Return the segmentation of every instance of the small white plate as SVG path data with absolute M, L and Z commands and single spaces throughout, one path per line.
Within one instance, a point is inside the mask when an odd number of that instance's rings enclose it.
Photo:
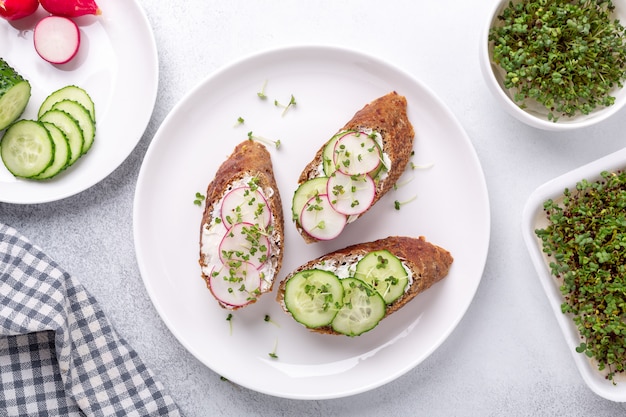
M 522 225 L 522 232 L 531 258 L 563 334 L 568 347 L 572 354 L 576 365 L 585 383 L 597 394 L 607 399 L 622 402 L 626 401 L 626 377 L 622 375 L 615 375 L 616 385 L 609 381 L 584 354 L 577 353 L 575 349 L 580 345 L 580 335 L 570 316 L 561 313 L 561 306 L 563 299 L 558 283 L 551 273 L 547 259 L 543 253 L 541 240 L 535 235 L 535 230 L 547 227 L 548 223 L 543 210 L 543 203 L 549 199 L 558 200 L 562 195 L 566 187 L 573 191 L 577 183 L 585 179 L 591 182 L 598 180 L 602 171 L 608 171 L 612 172 L 626 168 L 626 148 L 567 173 L 552 180 L 539 187 L 532 193 L 524 207 Z
M 393 380 L 421 363 L 446 339 L 464 315 L 481 280 L 488 249 L 490 229 L 490 212 L 483 172 L 469 138 L 449 110 L 427 88 L 406 73 L 374 57 L 341 48 L 306 46 L 273 50 L 253 55 L 213 73 L 182 99 L 163 122 L 150 145 L 139 174 L 134 207 L 134 235 L 138 261 L 145 286 L 159 314 L 178 340 L 205 365 L 233 382 L 264 393 L 288 398 L 315 399 L 342 397 L 372 389 Z M 286 229 L 283 269 L 277 279 L 310 259 L 337 248 L 390 235 L 423 235 L 430 241 L 448 249 L 456 259 L 448 276 L 369 332 L 356 338 L 321 335 L 307 330 L 282 311 L 273 294 L 265 295 L 255 304 L 234 313 L 231 323 L 226 320 L 228 312 L 220 308 L 200 277 L 198 262 L 201 208 L 193 204 L 196 192 L 203 193 L 220 165 L 240 141 L 247 140 L 248 132 L 270 139 L 281 139 L 281 149 L 270 148 L 275 174 L 283 203 Z M 426 166 L 407 172 L 398 189 L 384 196 L 370 212 L 348 227 L 337 241 L 307 245 L 297 233 L 289 215 L 292 197 L 299 174 L 320 146 L 350 119 L 355 112 L 374 99 L 394 90 L 407 97 L 409 116 L 416 131 L 414 164 Z M 287 104 L 292 94 L 297 104 L 285 113 L 273 103 Z M 394 200 L 404 201 L 417 198 L 395 211 Z M 262 90 L 268 97 L 264 101 L 257 96 Z M 236 124 L 239 117 L 244 119 L 243 125 Z M 271 317 L 271 322 L 263 321 L 266 314 Z M 269 356 L 275 350 L 278 360 Z
M 14 178 L 0 162 L 0 202 L 27 204 L 43 203 L 61 199 L 74 195 L 94 185 L 109 175 L 127 158 L 141 138 L 152 114 L 158 88 L 158 59 L 156 46 L 151 27 L 142 9 L 135 0 L 108 0 L 99 4 L 103 14 L 97 16 L 85 16 L 74 19 L 79 26 L 81 34 L 81 44 L 77 56 L 67 64 L 57 66 L 47 63 L 37 55 L 33 43 L 33 29 L 36 22 L 47 14 L 41 7 L 33 16 L 11 23 L 0 18 L 0 55 L 19 73 L 30 82 L 32 89 L 31 98 L 22 118 L 35 119 L 40 105 L 47 95 L 64 86 L 72 84 L 82 87 L 89 93 L 95 104 L 96 111 L 97 133 L 93 147 L 70 168 L 51 180 L 40 182 Z

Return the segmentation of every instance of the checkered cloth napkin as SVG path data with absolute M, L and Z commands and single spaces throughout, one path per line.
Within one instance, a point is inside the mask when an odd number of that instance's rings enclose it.
M 115 331 L 96 301 L 75 278 L 64 271 L 51 259 L 14 229 L 0 223 L 0 417 L 21 416 L 181 416 L 180 411 L 154 375 L 142 362 L 135 351 Z

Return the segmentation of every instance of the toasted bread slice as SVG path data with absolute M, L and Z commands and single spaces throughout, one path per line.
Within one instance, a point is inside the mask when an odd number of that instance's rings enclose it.
M 213 180 L 207 187 L 205 205 L 201 222 L 200 237 L 200 260 L 201 274 L 207 285 L 222 307 L 234 310 L 254 302 L 264 293 L 272 291 L 274 279 L 282 267 L 284 239 L 284 223 L 281 199 L 274 174 L 270 155 L 265 146 L 252 140 L 246 140 L 236 146 L 233 152 L 218 169 Z M 260 242 L 252 243 L 242 251 L 225 249 L 234 247 L 228 244 L 222 245 L 226 237 L 234 239 L 235 246 L 240 246 L 257 238 Z M 242 270 L 239 265 L 243 262 L 259 268 L 250 267 L 250 271 Z M 240 238 L 232 237 L 237 229 L 244 235 Z M 251 206 L 254 210 L 241 214 L 246 208 Z M 256 287 L 253 282 L 256 278 L 260 281 Z M 227 293 L 238 294 L 231 298 Z M 259 276 L 251 277 L 258 272 Z
M 342 279 L 351 278 L 353 273 L 344 271 L 353 271 L 356 264 L 368 254 L 377 251 L 388 251 L 400 260 L 404 268 L 409 274 L 410 278 L 402 295 L 386 306 L 384 317 L 388 316 L 401 308 L 417 296 L 445 277 L 448 273 L 453 261 L 453 257 L 447 250 L 426 241 L 424 237 L 417 238 L 401 236 L 393 236 L 374 241 L 352 245 L 332 252 L 310 261 L 291 272 L 280 284 L 277 296 L 277 300 L 285 312 L 291 314 L 285 302 L 285 289 L 290 279 L 300 272 L 319 269 L 335 273 Z M 326 325 L 309 329 L 315 332 L 327 334 L 338 334 L 331 325 Z
M 298 185 L 315 178 L 325 175 L 320 168 L 324 166 L 324 151 L 328 143 L 341 132 L 353 131 L 378 133 L 381 141 L 385 167 L 384 174 L 375 178 L 375 195 L 368 208 L 360 214 L 349 216 L 348 223 L 352 222 L 359 218 L 392 188 L 405 170 L 413 151 L 414 130 L 407 116 L 407 101 L 405 97 L 400 95 L 394 91 L 376 99 L 355 113 L 351 120 L 320 148 L 312 159 L 303 170 L 298 180 Z M 320 240 L 305 231 L 298 219 L 294 217 L 297 229 L 307 243 L 312 243 Z

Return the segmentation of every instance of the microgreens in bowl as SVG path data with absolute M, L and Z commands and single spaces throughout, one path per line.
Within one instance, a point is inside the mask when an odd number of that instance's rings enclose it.
M 489 70 L 495 72 L 501 87 L 518 108 L 540 116 L 549 122 L 568 121 L 600 111 L 617 103 L 615 95 L 623 86 L 626 75 L 626 30 L 616 15 L 616 8 L 611 0 L 534 0 L 510 1 L 503 0 L 496 10 L 487 33 Z

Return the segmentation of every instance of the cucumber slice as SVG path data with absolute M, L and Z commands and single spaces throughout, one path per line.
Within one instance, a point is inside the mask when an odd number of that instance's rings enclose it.
M 386 314 L 386 306 L 384 301 L 380 294 L 366 283 L 356 278 L 346 278 L 341 281 L 344 291 L 343 305 L 335 317 L 332 322 L 332 329 L 337 332 L 349 336 L 358 336 L 374 328 Z
M 43 122 L 44 126 L 50 134 L 55 146 L 54 159 L 51 165 L 42 172 L 34 177 L 36 179 L 48 179 L 54 177 L 62 171 L 68 166 L 70 158 L 70 150 L 68 141 L 65 135 L 57 126 L 47 122 Z
M 95 106 L 93 101 L 87 92 L 83 89 L 74 85 L 68 85 L 52 93 L 44 100 L 39 109 L 38 114 L 38 118 L 39 118 L 53 107 L 55 103 L 65 100 L 71 100 L 80 103 L 89 113 L 94 124 L 96 119 L 95 114 Z
M 69 165 L 73 165 L 81 155 L 83 146 L 83 134 L 77 121 L 72 116 L 65 112 L 60 110 L 53 110 L 46 111 L 39 119 L 42 122 L 48 122 L 53 124 L 63 131 L 67 138 L 71 152 Z
M 298 272 L 288 280 L 285 286 L 284 300 L 285 306 L 295 320 L 309 328 L 317 328 L 327 326 L 332 322 L 338 310 L 341 306 L 341 301 L 345 295 L 341 282 L 337 276 L 331 272 L 317 269 L 311 269 Z
M 45 170 L 53 161 L 55 150 L 53 141 L 48 131 L 41 122 L 30 120 L 20 120 L 10 125 L 4 134 L 0 142 L 0 155 L 6 167 L 14 176 L 28 178 L 36 176 Z
M 324 148 L 322 156 L 323 160 L 323 169 L 326 176 L 330 176 L 334 172 L 336 171 L 336 165 L 334 162 L 335 157 L 334 153 L 336 144 L 339 139 L 351 131 L 344 131 L 339 133 L 338 133 L 329 140 L 326 144 Z
M 408 284 L 409 280 L 408 273 L 404 267 L 400 259 L 387 250 L 380 250 L 371 252 L 361 259 L 357 264 L 354 276 L 368 284 L 378 291 L 383 298 L 386 304 L 390 304 L 403 295 Z
M 0 130 L 4 129 L 19 118 L 25 109 L 30 98 L 31 90 L 30 83 L 26 80 L 11 67 L 0 57 Z
M 326 193 L 328 177 L 318 177 L 304 182 L 297 188 L 292 199 L 292 213 L 294 221 L 299 221 L 302 210 L 307 202 L 313 197 L 322 194 Z
M 76 101 L 70 100 L 61 100 L 53 105 L 52 109 L 57 110 L 61 110 L 67 113 L 76 120 L 83 134 L 83 144 L 81 154 L 85 154 L 92 146 L 95 135 L 95 123 L 91 118 L 88 110 L 83 105 Z

